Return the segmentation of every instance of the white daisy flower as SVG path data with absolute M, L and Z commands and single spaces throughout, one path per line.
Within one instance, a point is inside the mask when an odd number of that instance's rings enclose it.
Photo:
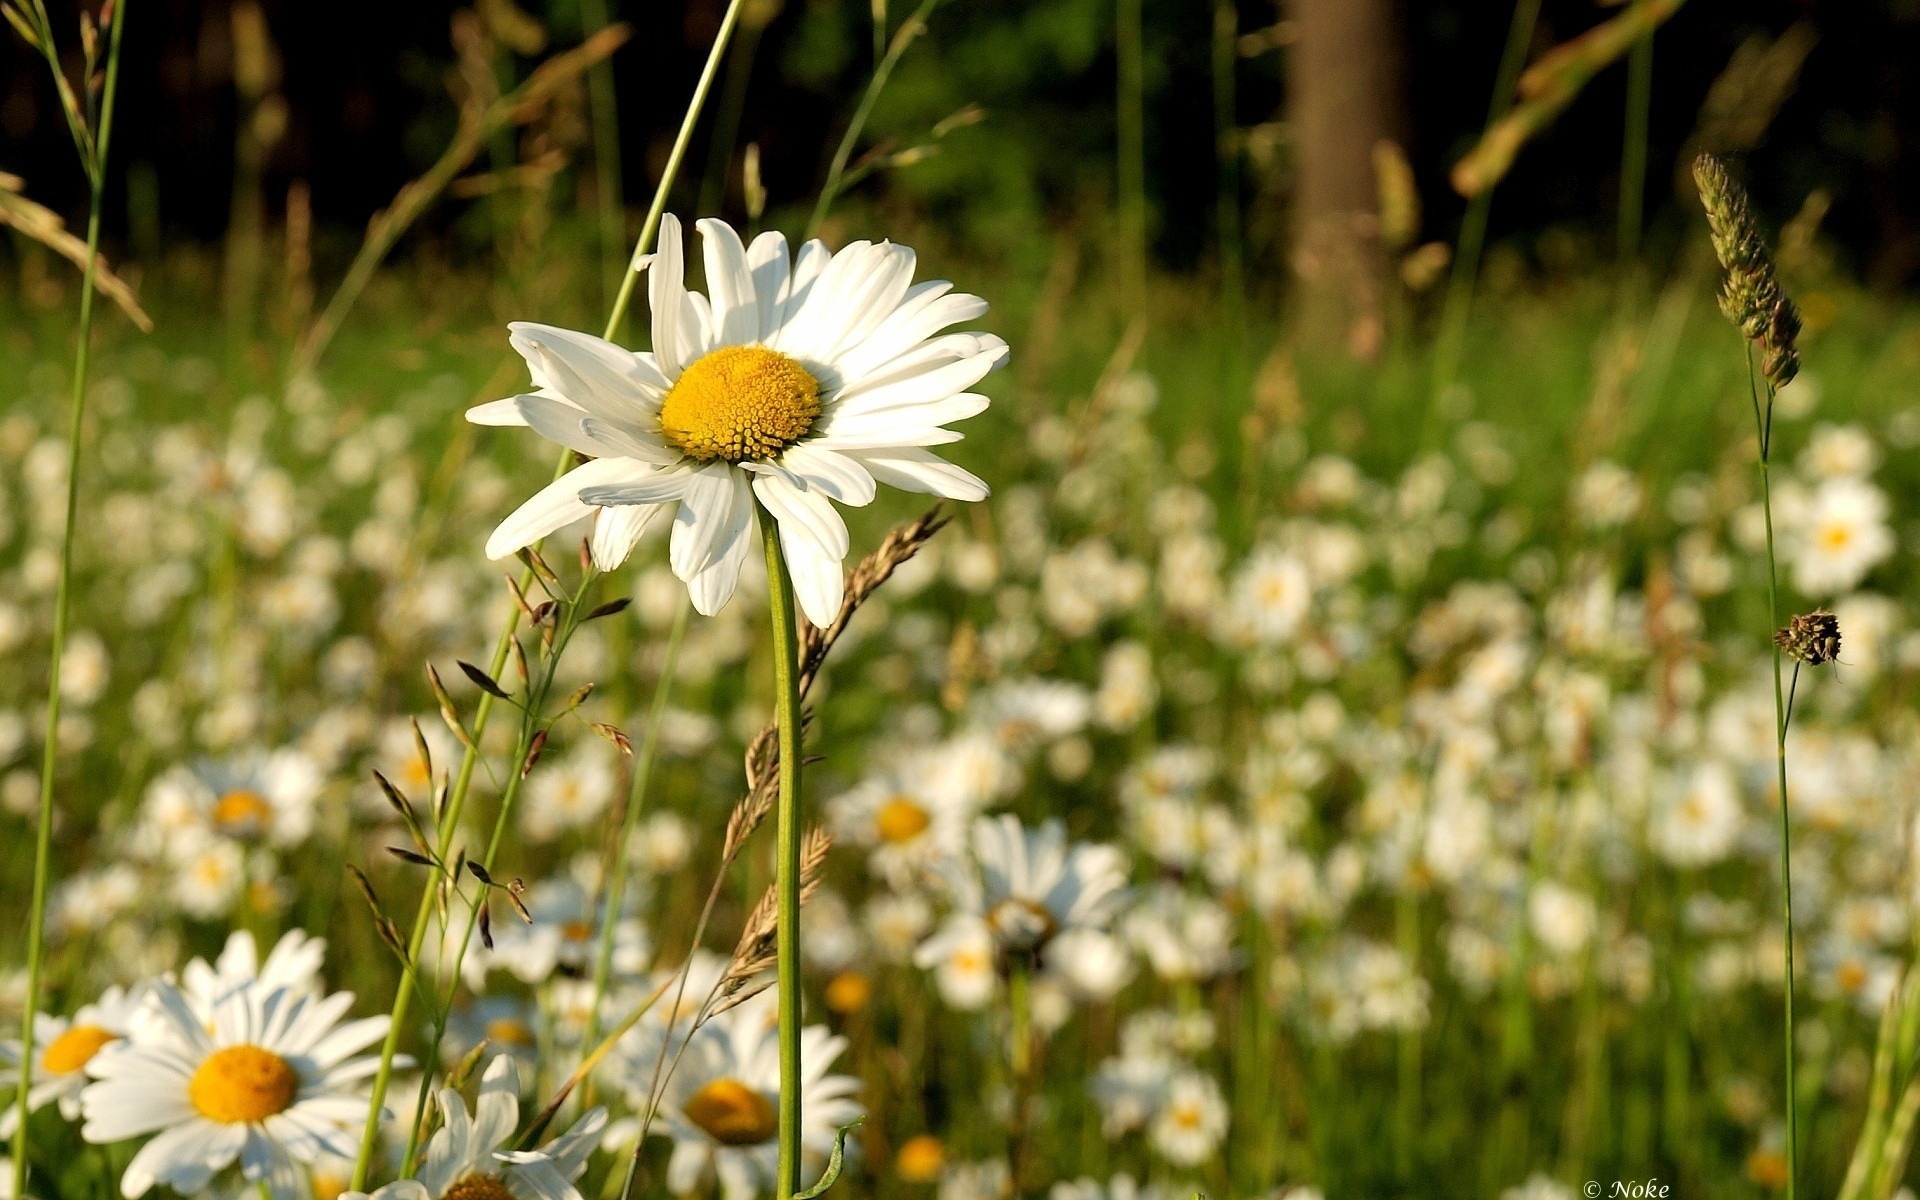
M 883 770 L 827 803 L 827 815 L 837 837 L 870 849 L 869 868 L 894 888 L 905 889 L 963 852 L 969 823 L 978 810 L 971 797 L 954 788 L 928 789 L 917 785 L 930 775 L 929 754 L 908 755 L 892 769 Z
M 727 1012 L 698 1031 L 665 1086 L 656 1131 L 675 1142 L 666 1177 L 670 1190 L 682 1196 L 694 1190 L 710 1174 L 718 1179 L 725 1200 L 745 1200 L 774 1188 L 778 1156 L 779 1044 L 771 991 Z M 801 1036 L 801 1141 L 809 1182 L 823 1169 L 838 1130 L 861 1116 L 864 1109 L 854 1097 L 860 1086 L 856 1077 L 827 1074 L 848 1043 L 822 1026 L 804 1027 Z
M 324 783 L 318 766 L 305 754 L 291 748 L 271 752 L 257 751 L 172 768 L 149 785 L 144 811 L 142 836 L 158 843 L 154 848 L 174 862 L 198 849 L 205 834 L 245 843 L 266 841 L 284 848 L 303 842 L 312 830 L 315 804 Z
M 592 553 L 603 568 L 621 563 L 655 514 L 675 506 L 669 561 L 702 614 L 713 615 L 730 598 L 759 533 L 755 500 L 775 518 L 801 609 L 817 626 L 829 623 L 838 610 L 849 543 L 845 523 L 829 501 L 861 507 L 873 499 L 877 482 L 957 500 L 982 500 L 986 484 L 926 449 L 961 438 L 944 426 L 984 411 L 988 400 L 967 390 L 1006 359 L 1007 345 L 995 335 L 939 332 L 985 313 L 986 303 L 939 280 L 913 285 L 914 251 L 888 242 L 855 242 L 834 253 L 812 240 L 791 261 L 784 236 L 765 232 L 746 247 L 723 221 L 700 221 L 709 294 L 687 292 L 679 222 L 664 218 L 649 275 L 653 351 L 637 354 L 588 335 L 527 323 L 512 325 L 512 343 L 528 363 L 537 390 L 470 410 L 476 424 L 526 426 L 592 459 L 532 497 L 497 528 L 486 546 L 489 557 L 504 557 L 571 522 L 593 515 Z
M 80 1113 L 79 1094 L 89 1081 L 86 1066 L 100 1053 L 110 1053 L 124 1045 L 144 998 L 143 989 L 108 988 L 95 1003 L 83 1006 L 69 1018 L 41 1014 L 35 1020 L 35 1055 L 28 1101 L 31 1112 L 57 1100 L 62 1117 L 73 1121 Z M 22 1042 L 13 1040 L 0 1043 L 0 1063 L 16 1075 L 22 1054 Z M 11 1137 L 18 1121 L 18 1107 L 10 1103 L 0 1118 L 0 1138 Z
M 161 1182 L 186 1195 L 199 1191 L 237 1160 L 247 1183 L 265 1182 L 274 1200 L 291 1200 L 301 1188 L 296 1163 L 313 1163 L 324 1153 L 352 1155 L 368 1099 L 357 1086 L 379 1066 L 376 1057 L 350 1057 L 385 1035 L 388 1019 L 384 1015 L 340 1024 L 353 994 L 299 995 L 282 988 L 243 987 L 216 1006 L 209 1023 L 178 988 L 164 981 L 153 984 L 154 1018 L 134 1045 L 94 1058 L 87 1067 L 96 1080 L 82 1091 L 83 1136 L 92 1143 L 113 1143 L 155 1133 L 133 1157 L 121 1179 L 122 1194 L 132 1200 Z
M 514 1061 L 505 1055 L 495 1058 L 486 1069 L 471 1116 L 461 1095 L 451 1088 L 441 1090 L 438 1098 L 444 1121 L 429 1142 L 417 1179 L 401 1179 L 377 1189 L 371 1197 L 381 1200 L 581 1200 L 574 1182 L 584 1170 L 606 1120 L 605 1108 L 596 1108 L 583 1115 L 570 1129 L 536 1150 L 518 1151 L 501 1148 L 514 1141 L 519 1115 L 519 1077 Z M 366 1200 L 365 1193 L 347 1193 L 343 1200 Z
M 1896 540 L 1887 523 L 1889 505 L 1885 494 L 1871 483 L 1853 476 L 1827 479 L 1814 490 L 1797 520 L 1798 536 L 1790 545 L 1796 589 L 1809 596 L 1826 596 L 1844 592 L 1856 587 L 1873 567 L 1893 553 Z

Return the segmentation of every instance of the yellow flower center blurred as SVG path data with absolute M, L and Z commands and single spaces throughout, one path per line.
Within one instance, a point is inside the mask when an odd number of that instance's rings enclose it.
M 755 1145 L 770 1140 L 777 1131 L 777 1114 L 773 1103 L 760 1091 L 732 1078 L 721 1078 L 708 1083 L 692 1095 L 683 1108 L 686 1118 L 721 1144 L 731 1146 Z
M 818 382 L 798 361 L 761 346 L 733 346 L 712 351 L 687 367 L 668 393 L 660 411 L 661 431 L 666 443 L 699 462 L 721 459 L 730 462 L 769 458 L 795 443 L 809 431 L 821 410 Z
M 471 1174 L 454 1183 L 443 1195 L 442 1200 L 515 1200 L 512 1193 L 501 1179 L 493 1175 Z
M 525 1022 L 513 1017 L 501 1017 L 490 1020 L 485 1026 L 484 1035 L 491 1042 L 508 1045 L 533 1045 L 536 1039 L 532 1031 Z
M 255 1045 L 245 1044 L 222 1048 L 208 1056 L 188 1083 L 188 1097 L 194 1108 L 209 1120 L 224 1124 L 260 1122 L 291 1107 L 298 1090 L 299 1078 L 293 1067 L 282 1057 Z
M 927 1183 L 937 1180 L 946 1159 L 941 1141 L 930 1135 L 922 1134 L 909 1139 L 900 1146 L 895 1159 L 895 1170 L 902 1180 L 911 1183 Z
M 101 1048 L 117 1039 L 118 1035 L 98 1025 L 76 1025 L 59 1035 L 46 1046 L 42 1059 L 42 1066 L 46 1071 L 56 1074 L 69 1074 L 81 1070 Z
M 1852 530 L 1845 525 L 1833 524 L 1821 529 L 1818 536 L 1822 547 L 1830 551 L 1838 551 L 1846 548 L 1852 540 Z
M 825 987 L 824 999 L 829 1009 L 834 1012 L 844 1014 L 856 1012 L 865 1007 L 872 995 L 872 984 L 865 976 L 857 972 L 847 971 L 834 976 Z
M 257 792 L 249 789 L 236 789 L 221 796 L 215 804 L 212 814 L 213 822 L 227 833 L 254 833 L 264 829 L 271 815 L 271 807 L 267 800 Z
M 921 805 L 904 796 L 896 796 L 883 805 L 876 814 L 875 825 L 879 836 L 888 843 L 898 844 L 912 841 L 931 825 L 931 816 Z

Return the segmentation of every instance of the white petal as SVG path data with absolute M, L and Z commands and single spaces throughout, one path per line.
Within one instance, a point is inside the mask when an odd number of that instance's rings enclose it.
M 639 356 L 606 340 L 584 333 L 536 323 L 516 322 L 509 325 L 511 342 L 527 363 L 537 385 L 598 416 L 631 419 L 653 415 L 665 393 L 664 381 Z
M 825 407 L 824 420 L 935 403 L 967 390 L 995 368 L 996 360 L 988 355 L 976 355 L 877 386 L 847 389 Z
M 856 461 L 835 451 L 802 443 L 788 449 L 781 457 L 781 465 L 832 499 L 856 507 L 864 506 L 872 501 L 875 495 L 874 477 Z
M 715 563 L 733 544 L 750 514 L 751 503 L 745 492 L 743 474 L 724 461 L 715 461 L 686 474 L 681 506 L 676 511 L 670 546 L 670 563 L 677 576 L 686 581 Z
M 688 363 L 679 356 L 684 327 L 689 318 L 685 297 L 684 267 L 680 223 L 675 215 L 667 213 L 662 216 L 648 277 L 648 293 L 652 319 L 652 338 L 653 352 L 663 375 L 669 379 L 677 379 Z
M 517 407 L 517 397 L 508 397 L 473 406 L 466 411 L 465 418 L 470 422 L 478 425 L 500 427 L 525 425 Z
M 520 423 L 530 428 L 539 435 L 590 458 L 600 458 L 623 455 L 622 448 L 601 442 L 589 435 L 584 424 L 590 415 L 578 407 L 535 394 L 528 394 L 513 398 L 521 418 Z
M 976 501 L 985 499 L 989 493 L 988 486 L 976 476 L 928 451 L 914 447 L 893 448 L 848 452 L 848 456 L 861 464 L 878 480 L 905 491 L 922 492 L 958 501 Z
M 741 345 L 758 340 L 760 324 L 755 282 L 750 269 L 744 245 L 730 225 L 715 218 L 705 218 L 696 223 L 702 237 L 708 294 L 712 308 L 712 326 L 715 346 Z
M 625 562 L 645 531 L 664 506 L 632 505 L 602 508 L 597 512 L 590 540 L 590 548 L 594 563 L 602 572 L 618 568 Z
M 866 338 L 857 345 L 847 348 L 835 364 L 844 379 L 851 381 L 885 367 L 888 363 L 951 325 L 977 319 L 988 311 L 988 304 L 977 296 L 950 293 L 951 284 L 945 281 L 929 281 L 915 286 L 890 316 Z
M 771 339 L 778 329 L 783 316 L 791 269 L 787 243 L 784 235 L 776 231 L 767 231 L 757 236 L 747 248 L 747 260 L 753 279 L 757 302 L 758 326 L 755 339 L 763 342 Z
M 712 565 L 686 580 L 690 598 L 695 610 L 706 616 L 715 615 L 723 608 L 736 589 L 741 569 L 760 541 L 759 521 L 750 496 L 743 494 L 738 507 L 745 515 L 745 522 L 739 533 Z M 746 493 L 745 476 L 736 473 L 741 493 Z

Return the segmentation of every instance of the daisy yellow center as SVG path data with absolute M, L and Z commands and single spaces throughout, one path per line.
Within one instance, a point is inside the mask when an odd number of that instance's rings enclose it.
M 703 1086 L 685 1103 L 684 1112 L 687 1119 L 723 1145 L 734 1146 L 754 1145 L 771 1140 L 777 1129 L 777 1117 L 774 1105 L 762 1092 L 732 1078 L 719 1078 Z
M 213 822 L 224 831 L 252 831 L 264 827 L 271 814 L 271 808 L 267 800 L 257 792 L 249 789 L 236 789 L 221 796 L 215 804 L 212 814 Z
M 221 1124 L 256 1123 L 286 1110 L 293 1103 L 299 1087 L 299 1076 L 286 1059 L 260 1047 L 246 1043 L 217 1050 L 206 1058 L 188 1083 L 188 1097 L 194 1108 L 208 1119 Z
M 1010 897 L 995 905 L 986 915 L 986 923 L 1003 943 L 1022 949 L 1030 949 L 1051 938 L 1058 930 L 1058 925 L 1052 914 L 1045 906 L 1024 897 Z
M 56 1074 L 70 1074 L 83 1068 L 102 1047 L 117 1039 L 118 1035 L 100 1026 L 83 1024 L 72 1027 L 51 1041 L 43 1052 L 42 1065 L 46 1071 Z
M 904 1181 L 912 1183 L 932 1182 L 938 1178 L 945 1161 L 944 1147 L 938 1139 L 930 1135 L 923 1134 L 912 1138 L 901 1145 L 895 1160 L 896 1171 Z
M 509 1045 L 533 1045 L 536 1039 L 532 1031 L 525 1022 L 513 1017 L 500 1017 L 489 1020 L 485 1027 L 485 1035 L 488 1040 L 497 1043 Z
M 876 813 L 875 824 L 879 836 L 888 843 L 898 844 L 912 841 L 929 827 L 932 819 L 925 808 L 906 797 L 898 796 L 885 803 Z
M 483 1174 L 470 1174 L 453 1184 L 443 1195 L 442 1200 L 514 1200 L 513 1194 L 502 1180 L 496 1176 Z
M 663 439 L 671 446 L 699 462 L 720 459 L 730 462 L 770 458 L 798 441 L 811 428 L 821 409 L 818 381 L 798 362 L 783 354 L 760 346 L 733 346 L 712 351 L 687 367 L 668 393 L 659 412 Z
M 1852 539 L 1852 531 L 1844 525 L 1829 525 L 1821 531 L 1820 540 L 1824 547 L 1831 551 L 1838 551 L 1846 548 Z

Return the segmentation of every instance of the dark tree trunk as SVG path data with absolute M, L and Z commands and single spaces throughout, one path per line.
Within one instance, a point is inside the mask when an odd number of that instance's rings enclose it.
M 1400 116 L 1396 0 L 1287 0 L 1295 31 L 1289 62 L 1289 98 L 1295 160 L 1293 267 L 1296 279 L 1296 331 L 1306 345 L 1341 345 L 1354 354 L 1372 358 L 1383 341 L 1384 263 L 1379 241 L 1378 190 L 1372 161 L 1375 143 L 1396 134 Z

